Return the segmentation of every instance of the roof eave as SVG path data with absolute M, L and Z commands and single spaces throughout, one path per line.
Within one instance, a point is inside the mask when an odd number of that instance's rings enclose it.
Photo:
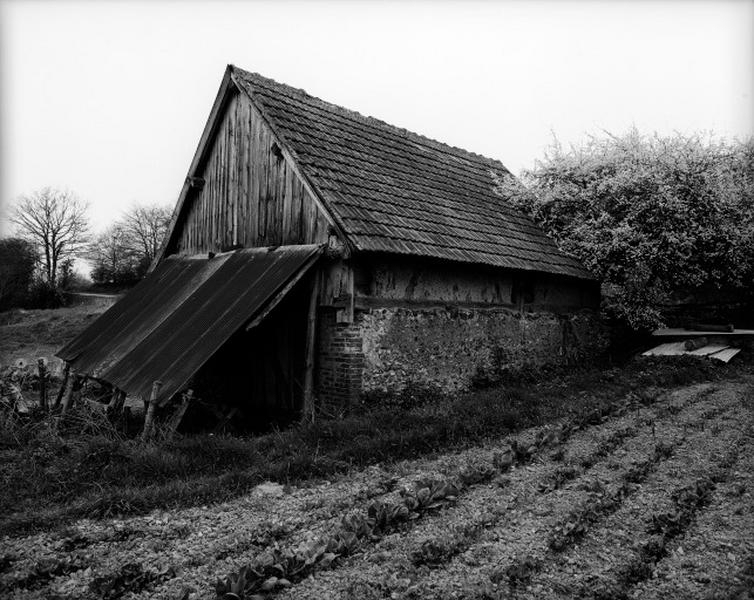
M 508 271 L 513 271 L 521 273 L 543 274 L 552 277 L 564 277 L 584 281 L 599 282 L 599 279 L 582 266 L 574 266 L 566 270 L 550 270 L 533 267 L 529 268 L 512 266 L 507 266 L 479 260 L 475 261 L 443 256 L 435 256 L 405 252 L 398 250 L 381 250 L 361 247 L 357 244 L 354 256 L 368 256 L 393 255 L 397 257 L 410 256 L 419 259 L 467 265 L 474 265 L 481 268 Z

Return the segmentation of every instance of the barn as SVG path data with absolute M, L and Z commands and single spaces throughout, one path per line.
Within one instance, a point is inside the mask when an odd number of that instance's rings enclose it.
M 510 174 L 500 162 L 438 142 L 313 97 L 303 91 L 228 65 L 178 199 L 167 236 L 149 276 L 58 353 L 78 377 L 89 377 L 111 385 L 117 394 L 153 399 L 152 406 L 163 406 L 189 388 L 202 401 L 232 404 L 252 422 L 284 421 L 319 412 L 333 416 L 410 388 L 455 393 L 522 367 L 583 360 L 600 351 L 604 338 L 597 316 L 600 286 L 577 260 L 563 254 L 529 218 L 513 208 L 496 191 L 496 181 Z

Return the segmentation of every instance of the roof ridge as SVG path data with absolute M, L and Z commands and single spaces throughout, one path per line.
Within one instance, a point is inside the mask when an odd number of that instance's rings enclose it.
M 407 138 L 416 138 L 421 142 L 426 143 L 435 150 L 445 150 L 454 155 L 481 160 L 489 168 L 491 162 L 506 172 L 511 173 L 500 160 L 434 139 L 428 136 L 394 125 L 376 117 L 370 116 L 312 95 L 302 88 L 298 88 L 275 80 L 255 72 L 245 70 L 234 65 L 230 65 L 233 71 L 247 79 L 251 79 L 250 83 L 254 84 L 254 79 L 260 79 L 282 88 L 302 95 L 316 102 L 346 113 L 350 116 L 377 126 L 381 129 L 387 128 L 400 136 Z

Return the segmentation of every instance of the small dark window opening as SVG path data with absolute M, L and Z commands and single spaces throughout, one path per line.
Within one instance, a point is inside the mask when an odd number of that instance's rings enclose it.
M 533 281 L 526 279 L 519 279 L 514 281 L 511 292 L 511 300 L 512 304 L 530 304 L 534 302 L 535 298 L 535 286 Z

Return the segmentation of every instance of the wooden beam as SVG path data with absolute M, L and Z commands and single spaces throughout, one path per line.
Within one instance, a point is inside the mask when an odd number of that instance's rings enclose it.
M 125 401 L 126 394 L 124 391 L 114 388 L 110 403 L 108 404 L 107 411 L 110 415 L 114 417 L 120 414 L 123 408 Z
M 73 403 L 74 388 L 77 381 L 78 377 L 75 371 L 71 369 L 69 374 L 63 398 L 61 413 L 61 417 L 65 415 L 72 405 Z
M 66 388 L 69 377 L 70 369 L 70 364 L 66 363 L 64 371 L 63 380 L 61 383 L 56 399 L 53 406 L 54 409 L 57 409 L 61 402 Z
M 353 323 L 354 319 L 354 280 L 353 267 L 349 265 L 345 273 L 344 285 L 340 295 L 334 299 L 335 303 L 342 304 L 342 308 L 336 309 L 336 323 Z
M 433 299 L 423 299 L 387 298 L 379 296 L 367 295 L 356 293 L 354 303 L 355 309 L 367 310 L 377 308 L 407 308 L 417 310 L 427 309 L 472 310 L 507 311 L 513 314 L 517 313 L 518 306 L 510 303 L 500 303 L 465 301 Z M 341 308 L 339 298 L 334 298 L 330 305 L 335 308 Z
M 336 307 L 336 323 L 352 323 L 354 316 L 354 269 L 352 264 L 348 261 L 340 259 L 329 264 L 323 276 L 323 284 L 320 294 L 320 305 Z
M 318 271 L 314 273 L 309 302 L 307 323 L 304 385 L 303 398 L 303 402 L 301 414 L 301 421 L 313 420 L 314 416 L 314 407 L 313 396 L 315 355 L 316 341 L 317 311 L 321 273 Z
M 147 408 L 141 439 L 145 441 L 149 440 L 152 434 L 153 427 L 158 395 L 162 385 L 161 381 L 157 380 L 153 384 Z

